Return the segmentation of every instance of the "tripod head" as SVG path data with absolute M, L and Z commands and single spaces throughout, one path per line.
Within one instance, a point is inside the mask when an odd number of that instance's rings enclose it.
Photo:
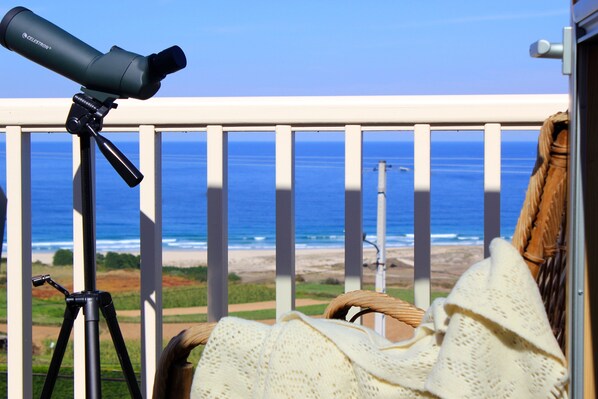
M 73 103 L 69 112 L 66 123 L 66 128 L 69 133 L 76 134 L 81 138 L 83 134 L 94 138 L 97 145 L 102 153 L 117 172 L 130 187 L 134 187 L 142 181 L 143 177 L 141 173 L 113 143 L 99 134 L 103 127 L 103 119 L 111 109 L 117 108 L 114 97 L 106 96 L 103 102 L 87 94 L 79 93 L 73 97 Z

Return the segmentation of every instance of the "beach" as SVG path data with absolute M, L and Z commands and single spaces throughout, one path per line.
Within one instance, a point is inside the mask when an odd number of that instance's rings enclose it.
M 476 245 L 433 245 L 431 251 L 431 269 L 433 286 L 442 289 L 450 288 L 461 274 L 470 266 L 483 258 L 483 247 Z M 306 281 L 320 281 L 330 277 L 342 281 L 344 274 L 344 248 L 319 248 L 317 249 L 296 249 L 295 273 L 297 277 Z M 229 273 L 234 273 L 240 276 L 243 282 L 267 282 L 274 281 L 276 260 L 274 250 L 258 249 L 229 250 L 228 255 Z M 413 285 L 414 255 L 413 247 L 387 248 L 387 285 L 408 286 Z M 163 250 L 163 265 L 167 266 L 188 267 L 207 264 L 207 250 Z M 365 284 L 374 282 L 376 254 L 374 249 L 364 249 L 364 261 L 363 276 Z M 53 252 L 33 252 L 32 257 L 33 262 L 37 261 L 52 265 Z M 139 253 L 134 251 L 126 251 L 135 254 Z

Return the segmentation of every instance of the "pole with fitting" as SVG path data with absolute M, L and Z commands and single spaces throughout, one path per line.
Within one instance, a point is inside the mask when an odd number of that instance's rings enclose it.
M 378 182 L 377 205 L 377 244 L 379 251 L 377 262 L 375 285 L 375 292 L 386 293 L 386 206 L 386 161 L 379 161 L 378 168 Z M 381 313 L 375 313 L 375 320 L 374 329 L 380 335 L 385 336 L 385 315 Z

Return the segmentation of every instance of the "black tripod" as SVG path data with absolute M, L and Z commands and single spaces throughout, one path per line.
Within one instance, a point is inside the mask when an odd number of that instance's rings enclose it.
M 116 316 L 116 313 L 110 293 L 96 290 L 94 217 L 91 178 L 91 168 L 92 164 L 90 142 L 93 137 L 101 151 L 116 170 L 131 188 L 142 182 L 143 176 L 138 170 L 110 141 L 99 135 L 103 125 L 103 119 L 109 111 L 117 106 L 114 102 L 114 97 L 102 96 L 103 102 L 85 94 L 75 94 L 66 124 L 67 131 L 80 137 L 82 210 L 83 224 L 84 292 L 70 293 L 63 287 L 51 279 L 49 275 L 36 276 L 32 278 L 33 285 L 37 287 L 47 282 L 62 293 L 65 297 L 66 306 L 63 322 L 42 392 L 41 397 L 46 399 L 51 397 L 72 329 L 79 310 L 83 308 L 85 320 L 85 354 L 86 398 L 101 398 L 100 358 L 99 341 L 99 311 L 104 316 L 126 380 L 131 397 L 136 398 L 142 397 Z M 101 93 L 89 92 L 97 95 Z

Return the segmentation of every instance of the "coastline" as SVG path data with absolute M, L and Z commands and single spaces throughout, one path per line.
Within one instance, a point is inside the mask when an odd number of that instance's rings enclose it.
M 470 266 L 483 259 L 483 248 L 479 245 L 432 245 L 431 250 L 431 269 L 433 286 L 450 288 L 459 276 Z M 307 281 L 319 281 L 326 278 L 335 278 L 342 282 L 344 275 L 344 248 L 319 248 L 315 249 L 296 249 L 296 276 Z M 242 277 L 244 282 L 266 282 L 275 280 L 275 249 L 235 249 L 228 252 L 229 273 L 235 273 Z M 410 287 L 413 283 L 414 248 L 410 247 L 387 248 L 387 283 Z M 207 250 L 163 250 L 163 265 L 167 266 L 188 267 L 207 264 Z M 363 268 L 364 283 L 374 282 L 376 254 L 372 248 L 364 248 L 364 263 L 368 266 Z M 42 251 L 33 251 L 31 260 L 51 265 L 54 252 Z M 138 251 L 120 251 L 138 254 Z

